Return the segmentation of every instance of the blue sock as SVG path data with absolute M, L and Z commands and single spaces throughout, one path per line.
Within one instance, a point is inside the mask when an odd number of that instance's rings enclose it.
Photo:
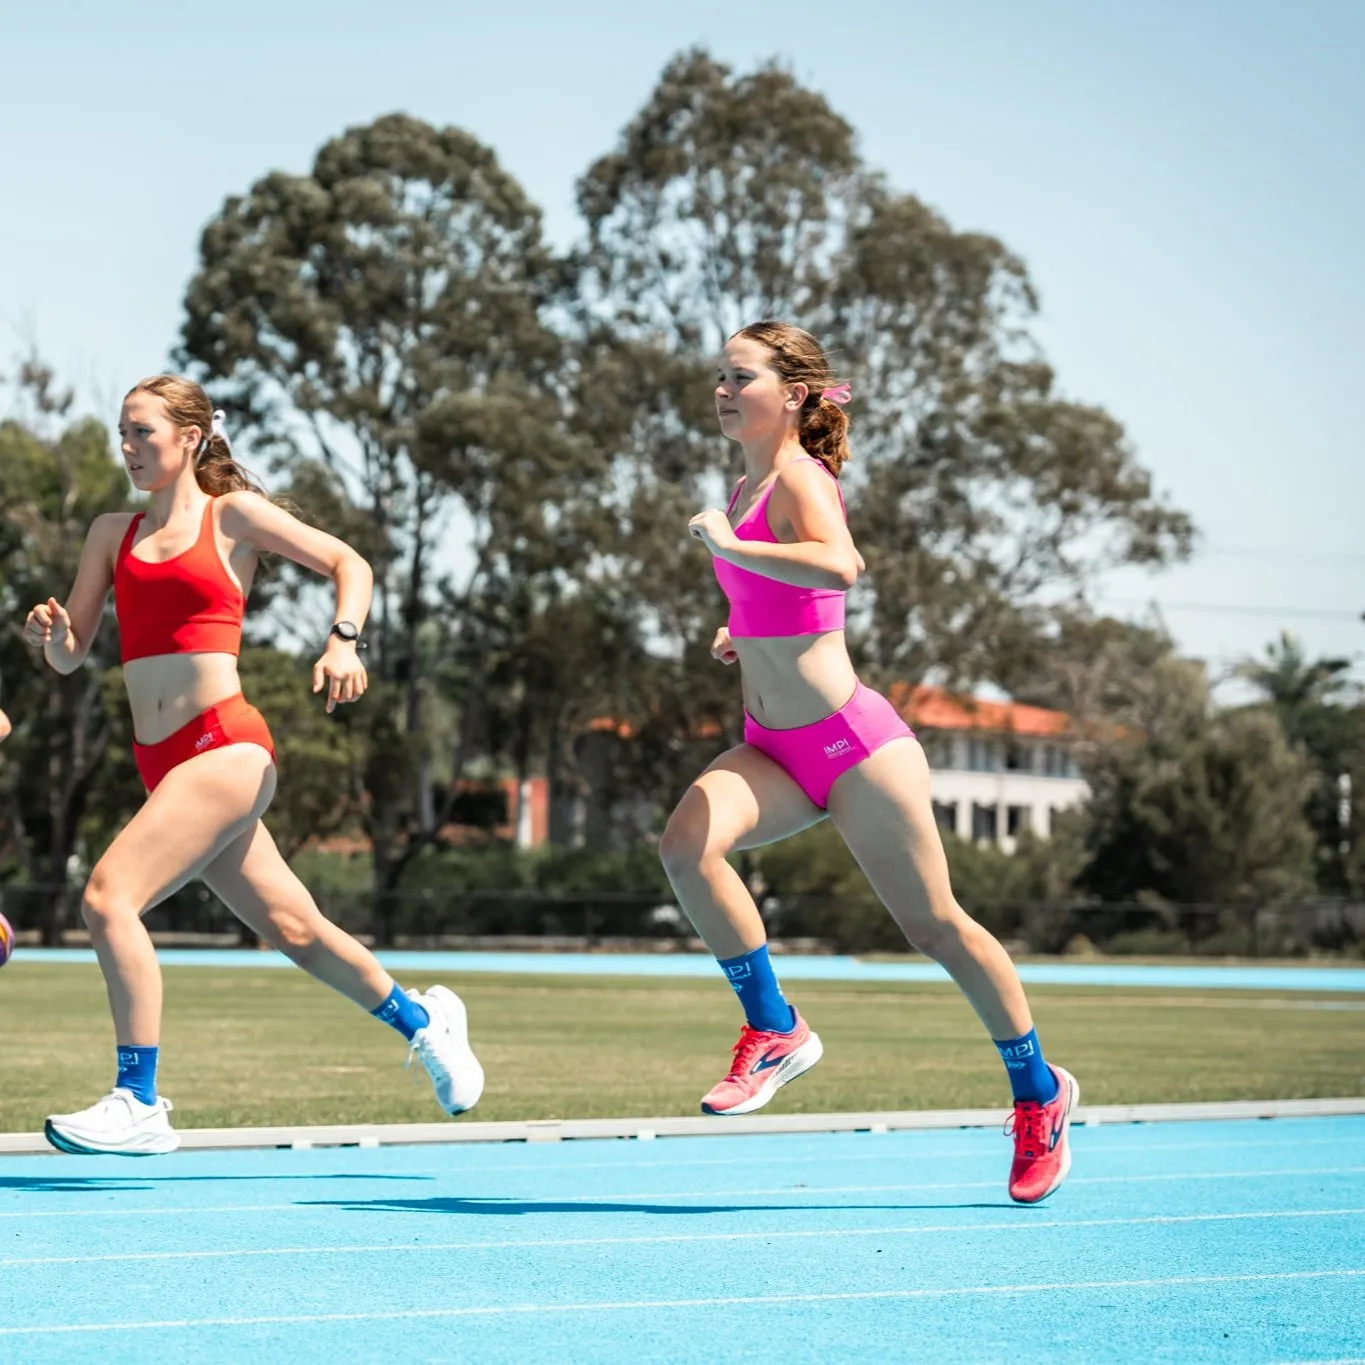
M 388 1024 L 410 1041 L 416 1031 L 426 1027 L 431 1020 L 426 1008 L 406 994 L 395 984 L 386 1000 L 370 1012 L 373 1016 Z
M 157 1099 L 155 1081 L 159 1049 L 155 1046 L 121 1046 L 117 1046 L 117 1077 L 114 1085 L 131 1091 L 143 1104 L 153 1104 Z
M 1007 1040 L 995 1040 L 995 1044 L 1005 1064 L 1014 1099 L 1049 1103 L 1058 1093 L 1058 1084 L 1051 1070 L 1045 1062 L 1035 1029 L 1031 1029 L 1028 1033 L 1018 1038 Z
M 749 953 L 719 962 L 740 1001 L 750 1027 L 763 1031 L 788 1032 L 795 1027 L 795 1013 L 784 999 L 770 960 L 767 946 L 763 945 Z

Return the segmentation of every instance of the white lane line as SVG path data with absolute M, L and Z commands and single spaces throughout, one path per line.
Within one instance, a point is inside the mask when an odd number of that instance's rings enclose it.
M 679 1158 L 668 1160 L 515 1163 L 500 1165 L 468 1165 L 416 1168 L 395 1173 L 407 1178 L 480 1175 L 494 1177 L 505 1172 L 575 1173 L 579 1171 L 706 1167 L 848 1164 L 878 1162 L 901 1164 L 908 1160 L 994 1161 L 1000 1149 L 980 1146 L 966 1151 L 960 1147 L 921 1150 L 896 1144 L 896 1140 L 920 1135 L 901 1132 L 874 1135 L 880 1151 L 856 1153 L 830 1150 L 800 1156 L 708 1158 Z M 1071 1129 L 1073 1143 L 1079 1138 L 1086 1159 L 1092 1161 L 1112 1153 L 1146 1153 L 1156 1155 L 1188 1151 L 1250 1149 L 1292 1149 L 1327 1146 L 1360 1146 L 1362 1131 L 1330 1138 L 1269 1141 L 1208 1141 L 1154 1146 L 1150 1143 L 1109 1145 L 1083 1128 Z
M 958 1160 L 966 1162 L 995 1161 L 1001 1149 L 982 1146 L 966 1151 L 959 1147 L 921 1150 L 897 1140 L 918 1138 L 923 1135 L 900 1131 L 875 1136 L 879 1151 L 852 1153 L 832 1149 L 796 1156 L 683 1158 L 650 1160 L 594 1161 L 553 1163 L 547 1151 L 547 1161 L 481 1165 L 472 1163 L 376 1172 L 372 1176 L 377 1183 L 399 1176 L 404 1179 L 488 1177 L 533 1172 L 557 1175 L 592 1170 L 618 1170 L 809 1165 L 836 1163 L 842 1165 L 882 1162 L 900 1165 L 909 1160 Z M 1357 1147 L 1362 1139 L 1361 1131 L 1334 1137 L 1285 1140 L 1211 1141 L 1161 1145 L 1146 1143 L 1109 1145 L 1102 1137 L 1073 1126 L 1072 1138 L 1089 1162 L 1114 1154 L 1142 1153 L 1163 1156 L 1172 1153 L 1210 1150 L 1285 1149 L 1331 1146 Z M 132 1181 L 149 1180 L 168 1187 L 188 1177 L 147 1177 L 131 1174 L 123 1178 Z M 260 1176 L 262 1183 L 274 1183 L 279 1177 L 267 1173 Z M 351 1177 L 359 1184 L 369 1177 L 356 1172 Z M 315 1177 L 301 1175 L 296 1178 L 302 1184 Z M 246 1175 L 233 1178 L 246 1181 Z
M 542 1304 L 518 1304 L 342 1313 L 237 1317 L 0 1327 L 0 1336 L 143 1331 L 192 1328 L 386 1321 L 693 1308 L 760 1306 L 845 1301 L 880 1301 L 1097 1290 L 1172 1288 L 1221 1284 L 1303 1281 L 1365 1276 L 1365 1269 L 1327 1269 L 1309 1271 L 1043 1283 L 777 1295 Z
M 431 1201 L 442 1200 L 453 1203 L 465 1200 L 486 1209 L 500 1202 L 523 1205 L 546 1204 L 588 1204 L 634 1200 L 678 1200 L 768 1197 L 807 1198 L 820 1195 L 925 1192 L 998 1188 L 1003 1183 L 997 1179 L 988 1181 L 829 1186 L 808 1185 L 740 1190 L 615 1192 L 579 1195 L 539 1194 L 512 1194 L 488 1197 L 432 1192 Z M 195 1216 L 211 1213 L 302 1211 L 332 1208 L 354 1211 L 369 1204 L 382 1208 L 389 1202 L 400 1207 L 384 1210 L 402 1212 L 404 1203 L 415 1204 L 429 1201 L 373 1200 L 360 1198 L 329 1201 L 301 1201 L 291 1204 L 191 1207 L 42 1210 L 0 1212 L 0 1218 Z M 1192 1180 L 1261 1179 L 1365 1174 L 1365 1165 L 1341 1168 L 1296 1168 L 1271 1170 L 1164 1173 L 1069 1178 L 1068 1186 L 1130 1184 Z
M 1034 1221 L 1022 1214 L 1015 1220 L 966 1224 L 879 1226 L 866 1228 L 751 1231 L 747 1232 L 570 1238 L 493 1239 L 438 1243 L 395 1243 L 100 1254 L 88 1255 L 1 1258 L 0 1268 L 49 1265 L 221 1259 L 288 1256 L 412 1253 L 690 1243 L 716 1243 L 799 1239 L 992 1233 L 1002 1231 L 1026 1232 L 1047 1229 L 1070 1229 L 1365 1216 L 1365 1208 L 1222 1213 L 1199 1215 L 1162 1215 L 1133 1218 Z

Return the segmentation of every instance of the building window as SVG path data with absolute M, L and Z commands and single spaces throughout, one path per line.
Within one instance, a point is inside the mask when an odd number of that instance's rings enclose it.
M 1013 740 L 1006 741 L 1005 754 L 1005 766 L 1007 771 L 1028 772 L 1033 771 L 1032 750 L 1029 746 Z
M 1016 838 L 1022 834 L 1024 830 L 1032 829 L 1033 825 L 1031 808 L 1026 806 L 1012 805 L 1007 807 L 1006 832 L 1009 837 Z
M 1045 745 L 1043 751 L 1043 771 L 1046 776 L 1058 776 L 1058 749 L 1052 745 Z
M 983 805 L 979 803 L 973 803 L 972 812 L 972 836 L 974 841 L 983 841 L 996 842 L 998 838 L 998 809 L 996 805 Z
M 968 766 L 971 771 L 986 772 L 996 771 L 998 766 L 998 757 L 995 743 L 990 740 L 973 738 L 969 742 L 969 757 Z
M 951 735 L 928 735 L 922 742 L 930 768 L 937 770 L 951 770 L 954 766 L 954 743 Z
M 934 818 L 940 830 L 952 834 L 956 834 L 957 822 L 957 802 L 942 802 L 934 800 L 932 804 Z

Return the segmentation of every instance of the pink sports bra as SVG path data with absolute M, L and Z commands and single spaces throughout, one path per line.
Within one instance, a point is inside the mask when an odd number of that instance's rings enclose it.
M 845 628 L 845 594 L 843 590 L 812 589 L 783 583 L 719 558 L 712 559 L 717 579 L 731 606 L 728 628 L 733 638 L 768 638 L 809 635 Z M 780 544 L 768 525 L 766 510 L 773 486 L 771 482 L 734 529 L 737 539 Z M 745 485 L 741 478 L 726 512 L 732 512 Z M 825 468 L 820 461 L 805 457 Z M 843 499 L 836 480 L 842 507 Z

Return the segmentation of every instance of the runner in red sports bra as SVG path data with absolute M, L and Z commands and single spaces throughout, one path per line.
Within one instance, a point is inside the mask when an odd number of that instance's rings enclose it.
M 164 374 L 141 382 L 125 398 L 120 426 L 123 458 L 135 487 L 151 496 L 146 512 L 101 515 L 91 527 L 67 603 L 50 598 L 29 613 L 25 637 L 59 673 L 79 669 L 98 628 L 110 587 L 114 592 L 125 684 L 133 719 L 135 758 L 148 798 L 95 865 L 85 889 L 81 909 L 105 977 L 116 1033 L 118 1074 L 112 1091 L 85 1111 L 49 1117 L 45 1130 L 51 1144 L 66 1152 L 144 1155 L 173 1151 L 180 1143 L 169 1122 L 170 1102 L 155 1092 L 163 990 L 156 955 L 141 916 L 187 882 L 199 877 L 246 925 L 309 972 L 400 1032 L 424 1064 L 442 1109 L 453 1115 L 474 1106 L 483 1090 L 483 1071 L 469 1047 L 464 1005 L 446 987 L 404 993 L 365 947 L 325 918 L 279 852 L 261 820 L 276 790 L 274 747 L 266 721 L 242 696 L 237 667 L 246 597 L 259 555 L 276 553 L 333 580 L 337 595 L 336 614 L 313 672 L 313 692 L 326 691 L 326 711 L 361 698 L 368 679 L 356 651 L 371 597 L 371 569 L 352 548 L 271 505 L 234 462 L 221 421 L 199 384 Z
M 215 497 L 206 499 L 198 537 L 187 550 L 162 562 L 148 561 L 131 553 L 145 514 L 133 515 L 115 557 L 113 583 L 122 662 L 177 654 L 216 653 L 238 656 L 246 601 L 241 586 L 230 576 L 216 545 Z M 231 744 L 248 743 L 259 745 L 274 759 L 274 746 L 266 721 L 239 693 L 205 709 L 162 741 L 152 744 L 133 743 L 135 760 L 147 791 L 152 792 L 172 769 L 196 755 Z
M 726 664 L 739 662 L 745 707 L 744 743 L 717 758 L 684 795 L 661 837 L 660 854 L 678 899 L 739 997 L 746 1019 L 727 1075 L 702 1099 L 703 1112 L 725 1116 L 751 1113 L 820 1060 L 823 1044 L 783 996 L 767 951 L 764 923 L 746 885 L 728 860 L 730 853 L 769 844 L 829 818 L 911 943 L 944 966 L 968 998 L 1001 1053 L 1014 1095 L 1015 1150 L 1008 1191 L 1018 1202 L 1035 1203 L 1060 1186 L 1070 1166 L 1068 1126 L 1079 1090 L 1069 1073 L 1044 1061 L 1018 974 L 1001 945 L 956 904 L 932 807 L 927 760 L 905 723 L 886 699 L 858 681 L 844 643 L 844 596 L 864 567 L 846 524 L 837 475 L 847 458 L 847 385 L 838 383 L 816 339 L 788 323 L 760 322 L 732 336 L 725 346 L 714 397 L 722 432 L 744 449 L 745 475 L 725 512 L 712 508 L 691 519 L 689 530 L 710 552 L 731 613 L 713 642 L 712 655 Z

